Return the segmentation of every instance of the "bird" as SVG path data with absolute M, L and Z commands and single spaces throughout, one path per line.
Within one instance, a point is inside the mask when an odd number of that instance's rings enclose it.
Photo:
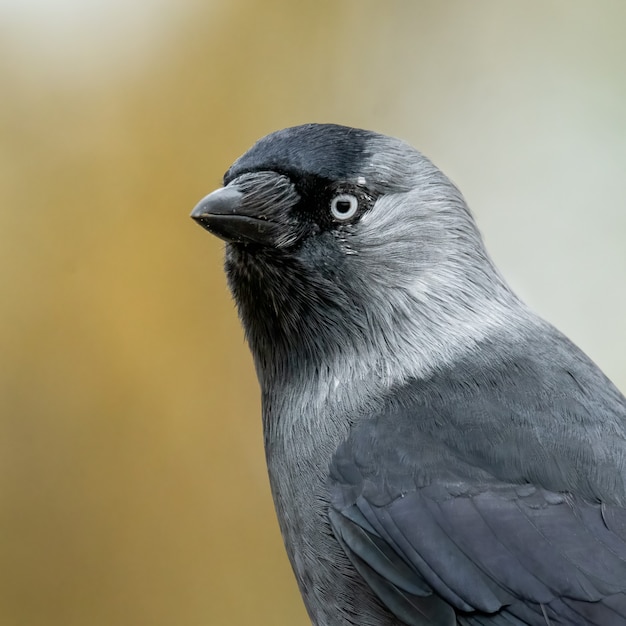
M 311 622 L 316 626 L 485 626 L 626 625 L 626 399 L 594 362 L 570 340 L 532 310 L 515 294 L 488 254 L 474 218 L 460 190 L 428 158 L 403 140 L 363 129 L 320 123 L 284 128 L 261 138 L 227 170 L 221 187 L 200 200 L 190 216 L 206 230 L 225 241 L 225 272 L 254 362 L 261 395 L 264 445 L 273 500 L 286 549 Z

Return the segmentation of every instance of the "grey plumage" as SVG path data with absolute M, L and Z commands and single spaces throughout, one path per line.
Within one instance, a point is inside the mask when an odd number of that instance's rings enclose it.
M 366 131 L 331 125 L 312 124 L 276 132 L 260 140 L 227 171 L 223 188 L 201 201 L 191 214 L 203 227 L 226 240 L 226 272 L 254 359 L 262 393 L 265 446 L 274 501 L 287 550 L 312 622 L 319 626 L 579 624 L 626 625 L 626 400 L 594 364 L 564 336 L 529 310 L 513 293 L 493 265 L 461 193 L 428 159 L 402 141 Z

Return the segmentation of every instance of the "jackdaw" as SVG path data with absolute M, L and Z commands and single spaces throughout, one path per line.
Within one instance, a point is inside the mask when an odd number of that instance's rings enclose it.
M 318 626 L 465 625 L 626 625 L 626 399 L 582 351 L 515 296 L 492 262 L 461 193 L 427 158 L 401 140 L 363 130 L 327 124 L 309 124 L 281 130 L 261 139 L 226 171 L 223 187 L 201 200 L 191 215 L 200 225 L 227 242 L 225 269 L 254 360 L 261 390 L 266 457 L 275 505 L 286 548 L 312 623 Z

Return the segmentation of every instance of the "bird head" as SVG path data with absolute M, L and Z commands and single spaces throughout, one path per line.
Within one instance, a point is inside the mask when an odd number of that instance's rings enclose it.
M 458 348 L 479 340 L 490 320 L 515 300 L 489 259 L 473 219 L 460 192 L 449 179 L 422 154 L 401 140 L 364 130 L 328 124 L 308 124 L 278 131 L 261 139 L 229 168 L 224 177 L 224 186 L 199 201 L 191 216 L 210 232 L 226 241 L 226 272 L 253 354 L 262 373 L 270 369 L 282 375 L 308 366 L 317 370 L 335 357 L 359 350 L 360 361 L 375 353 L 377 362 L 370 364 L 387 374 L 398 369 L 420 370 L 451 357 Z

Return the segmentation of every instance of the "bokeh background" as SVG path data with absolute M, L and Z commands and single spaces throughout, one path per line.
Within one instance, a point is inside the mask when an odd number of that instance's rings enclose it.
M 626 64 L 626 4 L 619 0 L 439 1 L 136 0 L 0 0 L 0 626 L 121 626 L 304 625 L 308 623 L 280 541 L 264 468 L 257 384 L 221 269 L 222 245 L 187 218 L 196 201 L 217 186 L 227 166 L 257 138 L 280 127 L 310 121 L 330 121 L 371 128 L 408 139 L 441 166 L 462 187 L 501 270 L 532 305 L 584 347 L 622 389 L 626 389 Z

